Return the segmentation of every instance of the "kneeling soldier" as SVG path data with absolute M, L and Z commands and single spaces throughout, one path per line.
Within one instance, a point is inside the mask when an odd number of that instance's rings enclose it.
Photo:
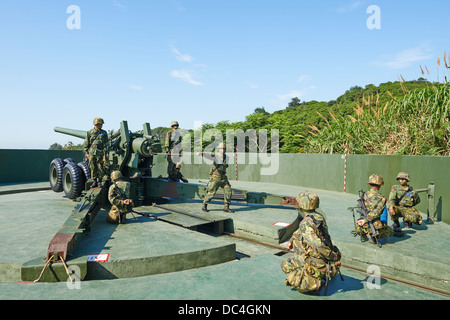
M 357 221 L 357 226 L 356 233 L 360 235 L 364 238 L 368 237 L 370 242 L 374 243 L 375 239 L 373 233 L 369 224 L 372 224 L 374 228 L 378 233 L 376 236 L 377 239 L 393 236 L 393 232 L 391 228 L 381 221 L 380 218 L 386 206 L 387 199 L 378 191 L 384 183 L 382 176 L 373 173 L 368 179 L 368 183 L 370 186 L 370 190 L 364 194 L 363 199 L 364 205 L 368 212 L 366 216 L 361 218 Z
M 114 171 L 111 175 L 111 179 L 113 182 L 109 189 L 108 195 L 108 199 L 111 204 L 111 208 L 109 212 L 106 217 L 106 221 L 110 223 L 125 223 L 127 213 L 131 212 L 130 209 L 134 208 L 134 204 L 132 199 L 130 199 L 130 182 L 122 181 L 123 177 L 120 171 Z
M 410 179 L 409 173 L 401 172 L 396 177 L 400 185 L 393 185 L 388 200 L 389 212 L 394 223 L 392 226 L 395 232 L 401 232 L 399 218 L 403 218 L 405 228 L 411 228 L 413 223 L 420 225 L 422 222 L 422 218 L 417 209 L 412 207 L 420 203 L 420 198 L 419 196 L 408 183 Z
M 326 282 L 333 276 L 339 273 L 341 255 L 337 247 L 333 246 L 324 216 L 316 210 L 319 206 L 319 197 L 315 194 L 307 191 L 301 193 L 297 198 L 300 210 L 306 215 L 301 222 L 297 231 L 296 230 L 287 245 L 289 250 L 293 249 L 294 256 L 285 260 L 281 264 L 282 271 L 288 275 L 286 282 L 286 286 L 292 286 L 300 292 L 309 292 L 318 294 L 321 288 L 321 281 L 324 277 Z

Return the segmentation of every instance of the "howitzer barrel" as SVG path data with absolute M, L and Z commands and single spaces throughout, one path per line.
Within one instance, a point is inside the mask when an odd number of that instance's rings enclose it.
M 56 132 L 65 134 L 77 137 L 83 139 L 87 138 L 86 137 L 87 131 L 81 130 L 71 129 L 59 127 L 55 127 L 54 130 Z

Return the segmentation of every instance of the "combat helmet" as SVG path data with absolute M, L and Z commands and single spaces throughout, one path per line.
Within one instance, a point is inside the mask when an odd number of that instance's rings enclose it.
M 100 117 L 96 117 L 93 122 L 94 126 L 95 125 L 99 123 L 104 124 L 104 120 L 101 118 Z
M 319 206 L 319 198 L 317 194 L 307 191 L 299 194 L 299 195 L 296 199 L 300 209 L 307 211 L 312 211 L 318 208 Z
M 172 121 L 170 126 L 173 127 L 174 126 L 178 126 L 179 128 L 179 123 L 176 121 Z
M 119 180 L 117 179 L 122 179 L 123 177 L 122 173 L 120 171 L 116 170 L 117 171 L 113 171 L 111 174 L 111 180 L 114 181 Z
M 377 174 L 371 174 L 368 180 L 368 184 L 378 185 L 379 186 L 384 185 L 384 182 L 382 176 Z
M 410 177 L 408 173 L 404 172 L 399 172 L 396 178 L 396 180 L 403 179 L 408 180 L 406 181 L 410 182 Z

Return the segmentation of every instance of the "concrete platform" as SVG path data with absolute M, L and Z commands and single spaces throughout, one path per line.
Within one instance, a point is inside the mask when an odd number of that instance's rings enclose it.
M 82 281 L 79 290 L 71 290 L 66 283 L 51 283 L 19 284 L 21 264 L 35 257 L 45 255 L 49 241 L 70 213 L 76 203 L 50 191 L 37 191 L 26 193 L 5 193 L 0 196 L 0 221 L 2 228 L 0 235 L 0 283 L 0 299 L 242 299 L 447 299 L 446 297 L 394 282 L 381 279 L 381 290 L 367 288 L 368 274 L 343 268 L 344 283 L 337 276 L 331 281 L 327 297 L 318 297 L 301 294 L 284 285 L 285 274 L 280 270 L 280 262 L 289 255 L 279 256 L 280 250 L 274 245 L 267 247 L 226 236 L 202 234 L 197 232 L 140 216 L 126 224 L 117 226 L 103 224 L 105 212 L 101 211 L 94 222 L 98 234 L 92 232 L 83 241 L 83 251 L 77 252 L 78 257 L 90 253 L 110 253 L 110 264 L 98 263 L 88 264 L 94 279 L 115 279 Z M 355 205 L 357 196 L 353 195 L 275 184 L 231 181 L 232 187 L 292 196 L 308 189 L 319 194 L 322 208 L 326 213 L 332 239 L 342 252 L 344 264 L 366 270 L 367 266 L 375 264 L 380 267 L 381 275 L 397 278 L 439 290 L 449 292 L 449 244 L 450 227 L 442 222 L 408 230 L 403 238 L 387 239 L 380 249 L 349 234 L 353 227 L 353 219 L 347 207 Z M 161 274 L 145 274 L 148 263 L 159 264 L 153 257 L 182 254 L 183 248 L 199 253 L 198 258 L 206 251 L 232 247 L 235 252 L 235 257 L 239 259 L 207 266 L 194 265 L 192 269 Z M 240 224 L 251 231 L 261 226 L 268 230 L 277 221 L 285 222 L 284 214 L 296 214 L 295 210 L 271 208 L 257 208 L 258 215 L 251 218 L 247 206 L 231 203 L 236 214 L 231 214 L 233 225 Z M 229 216 L 222 212 L 223 202 L 211 204 L 211 214 L 219 216 Z M 265 210 L 277 213 L 263 219 Z M 51 204 L 51 210 L 41 211 Z M 194 246 L 189 239 L 199 241 Z M 135 270 L 130 270 L 131 259 Z M 9 186 L 0 186 L 0 192 Z M 39 184 L 33 184 L 33 188 L 40 188 Z M 134 239 L 147 239 L 137 243 Z M 187 204 L 175 204 L 181 208 Z M 184 241 L 174 242 L 177 237 Z M 179 250 L 174 247 L 175 242 Z

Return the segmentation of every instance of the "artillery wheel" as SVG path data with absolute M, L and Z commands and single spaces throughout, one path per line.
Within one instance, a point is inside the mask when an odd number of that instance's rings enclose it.
M 80 162 L 76 165 L 78 165 L 82 171 L 84 176 L 83 183 L 84 183 L 91 178 L 91 174 L 90 169 L 87 163 L 85 162 Z
M 80 196 L 84 186 L 84 175 L 82 171 L 78 165 L 74 162 L 70 162 L 65 165 L 63 172 L 62 179 L 63 188 L 66 195 L 69 199 L 75 199 Z
M 54 192 L 63 192 L 62 176 L 65 163 L 64 162 L 61 158 L 56 158 L 50 163 L 49 172 L 49 180 L 51 188 Z

